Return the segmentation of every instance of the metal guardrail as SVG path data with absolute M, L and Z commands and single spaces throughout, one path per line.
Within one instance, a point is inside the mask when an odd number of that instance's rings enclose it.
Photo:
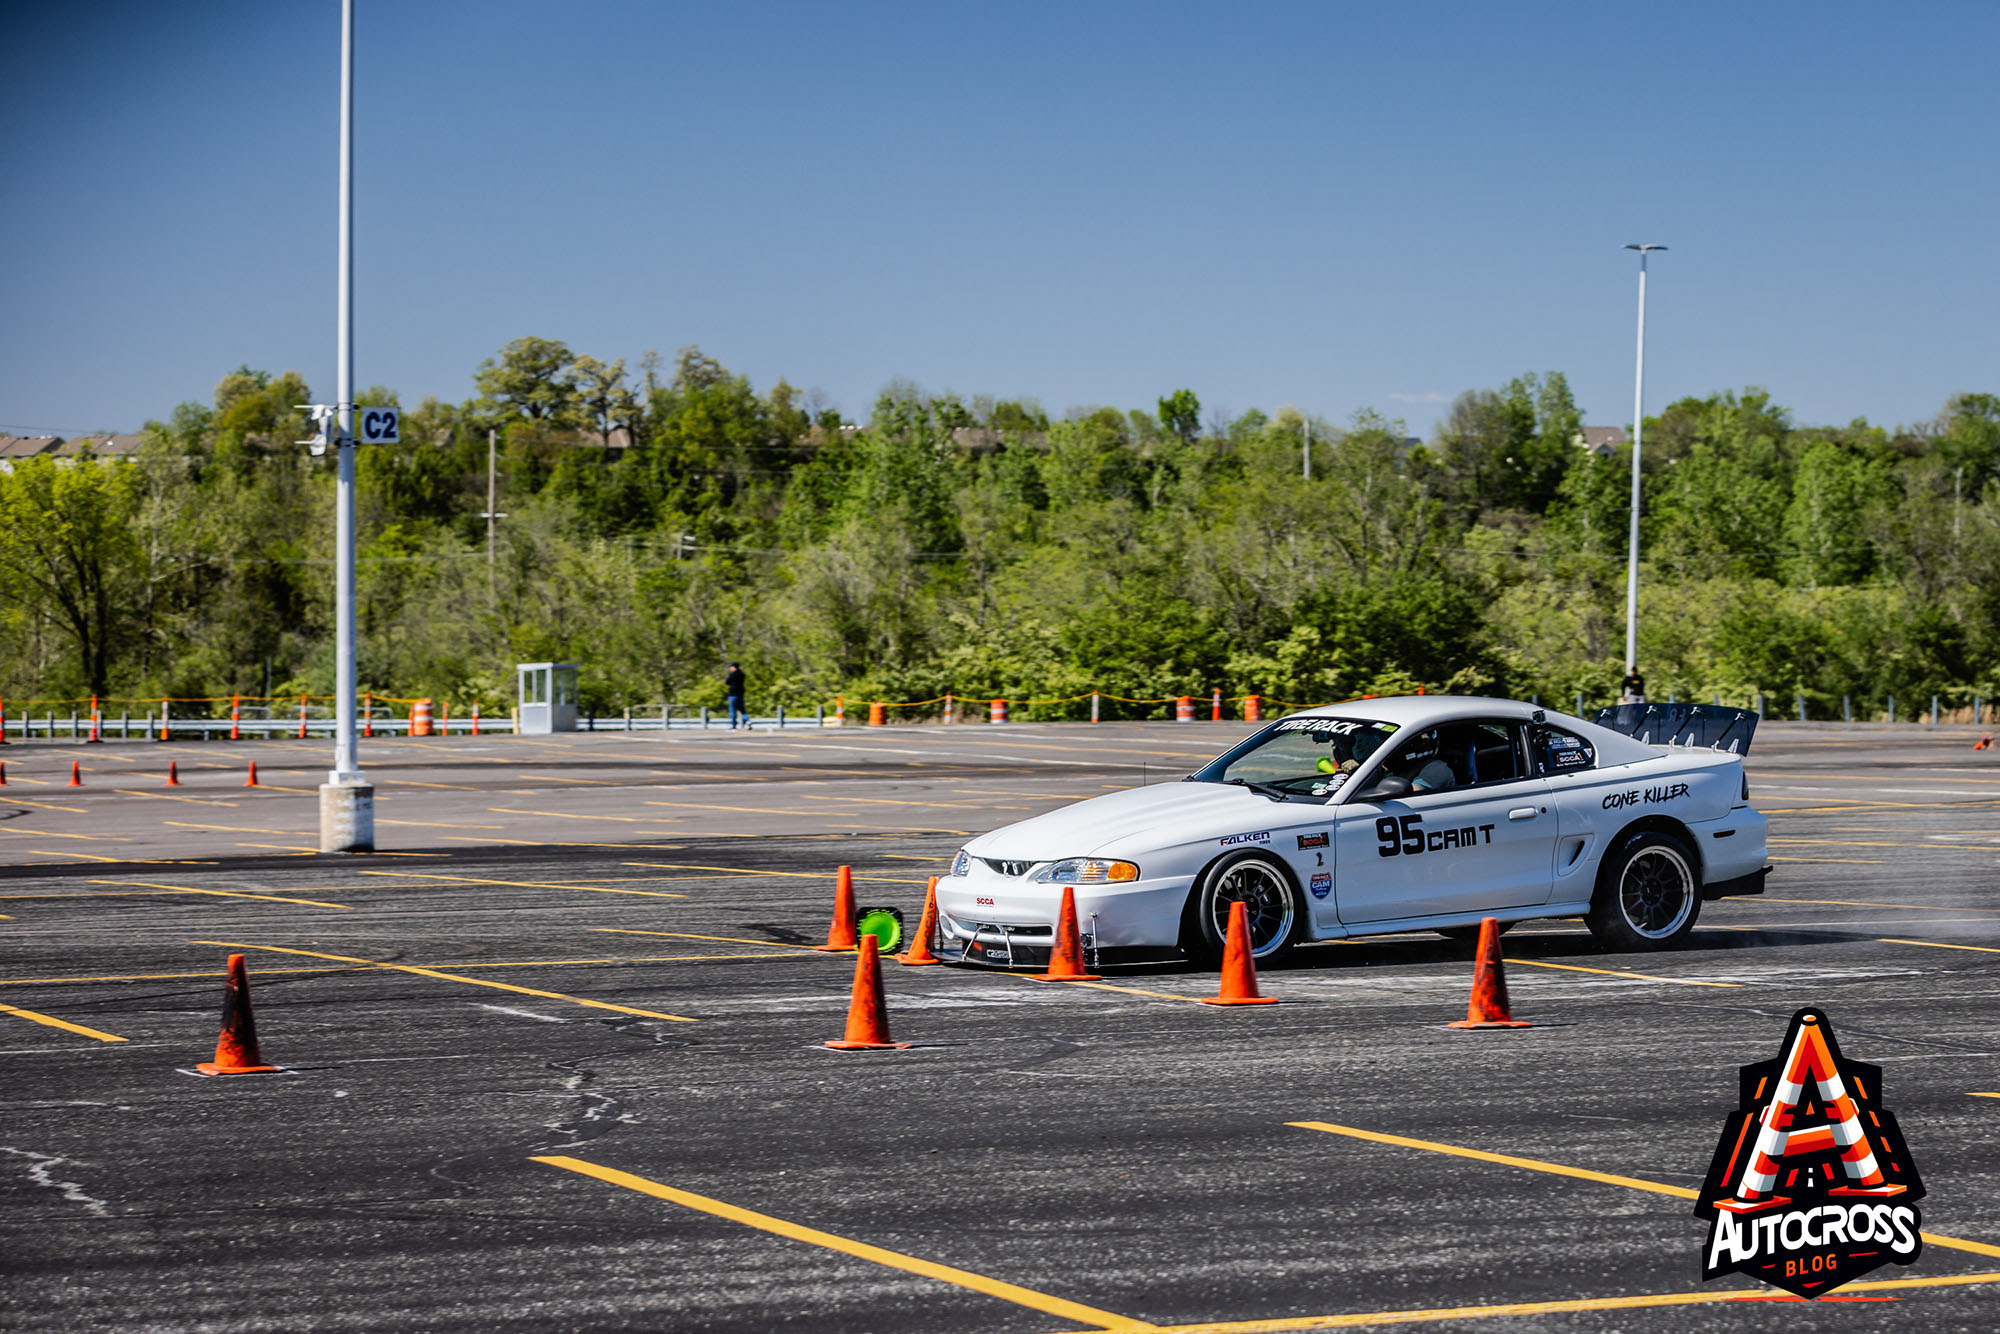
M 163 738 L 159 715 L 100 717 L 98 732 L 102 740 L 228 740 L 233 728 L 243 740 L 300 740 L 300 722 L 296 719 L 168 718 Z M 577 719 L 577 731 L 598 732 L 684 730 L 728 730 L 728 714 L 705 709 L 681 717 L 587 716 Z M 11 715 L 5 719 L 4 735 L 6 742 L 88 740 L 92 728 L 89 715 Z M 752 731 L 825 726 L 823 710 L 813 715 L 792 716 L 781 709 L 776 713 L 747 720 Z M 411 722 L 404 716 L 371 719 L 369 726 L 375 737 L 408 735 Z M 432 721 L 433 736 L 469 737 L 475 733 L 470 717 Z M 480 735 L 512 735 L 516 729 L 510 717 L 481 718 L 477 727 Z M 308 718 L 305 723 L 305 739 L 330 739 L 335 726 L 331 718 Z

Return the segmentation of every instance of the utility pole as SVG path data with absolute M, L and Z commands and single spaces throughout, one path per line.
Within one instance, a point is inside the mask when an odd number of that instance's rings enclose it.
M 487 551 L 490 577 L 495 565 L 495 522 L 500 515 L 497 511 L 496 459 L 497 455 L 496 431 L 489 428 L 488 489 L 488 511 L 484 513 L 487 529 Z
M 339 147 L 337 369 L 336 398 L 332 424 L 337 460 L 336 525 L 336 648 L 335 753 L 333 770 L 320 790 L 321 852 L 365 852 L 373 850 L 373 788 L 360 768 L 355 735 L 356 676 L 355 625 L 355 462 L 352 293 L 352 137 L 354 0 L 343 0 Z
M 1627 244 L 1624 248 L 1639 252 L 1641 261 L 1639 277 L 1637 343 L 1633 424 L 1628 572 L 1626 659 L 1627 684 L 1621 692 L 1626 697 L 1644 692 L 1630 684 L 1637 676 L 1637 605 L 1639 573 L 1642 439 L 1646 277 L 1646 263 L 1649 252 L 1666 250 L 1662 244 Z

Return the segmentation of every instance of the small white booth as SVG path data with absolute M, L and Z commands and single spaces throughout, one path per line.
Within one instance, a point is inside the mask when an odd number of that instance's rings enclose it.
M 518 665 L 518 731 L 523 734 L 542 734 L 576 731 L 578 664 L 544 662 Z

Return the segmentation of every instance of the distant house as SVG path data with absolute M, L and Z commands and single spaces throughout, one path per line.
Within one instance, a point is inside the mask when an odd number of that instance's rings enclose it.
M 11 473 L 19 460 L 48 455 L 62 462 L 87 455 L 100 458 L 130 459 L 136 456 L 142 437 L 131 433 L 112 433 L 68 439 L 58 436 L 26 436 L 0 435 L 0 472 Z
M 59 436 L 28 436 L 0 435 L 0 472 L 12 472 L 17 461 L 41 455 L 58 449 L 64 442 Z
M 1573 442 L 1576 446 L 1600 457 L 1607 457 L 1615 453 L 1627 443 L 1627 435 L 1622 427 L 1584 426 L 1573 437 Z
M 86 454 L 103 459 L 130 459 L 137 456 L 143 438 L 135 433 L 112 433 L 103 435 L 79 437 L 63 441 L 56 451 L 58 458 L 75 458 Z

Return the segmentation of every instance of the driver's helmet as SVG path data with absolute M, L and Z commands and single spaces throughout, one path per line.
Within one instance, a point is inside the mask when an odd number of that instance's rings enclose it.
M 1360 763 L 1364 763 L 1379 749 L 1386 739 L 1385 734 L 1372 730 L 1366 730 L 1356 734 L 1349 739 L 1349 750 L 1351 757 Z

